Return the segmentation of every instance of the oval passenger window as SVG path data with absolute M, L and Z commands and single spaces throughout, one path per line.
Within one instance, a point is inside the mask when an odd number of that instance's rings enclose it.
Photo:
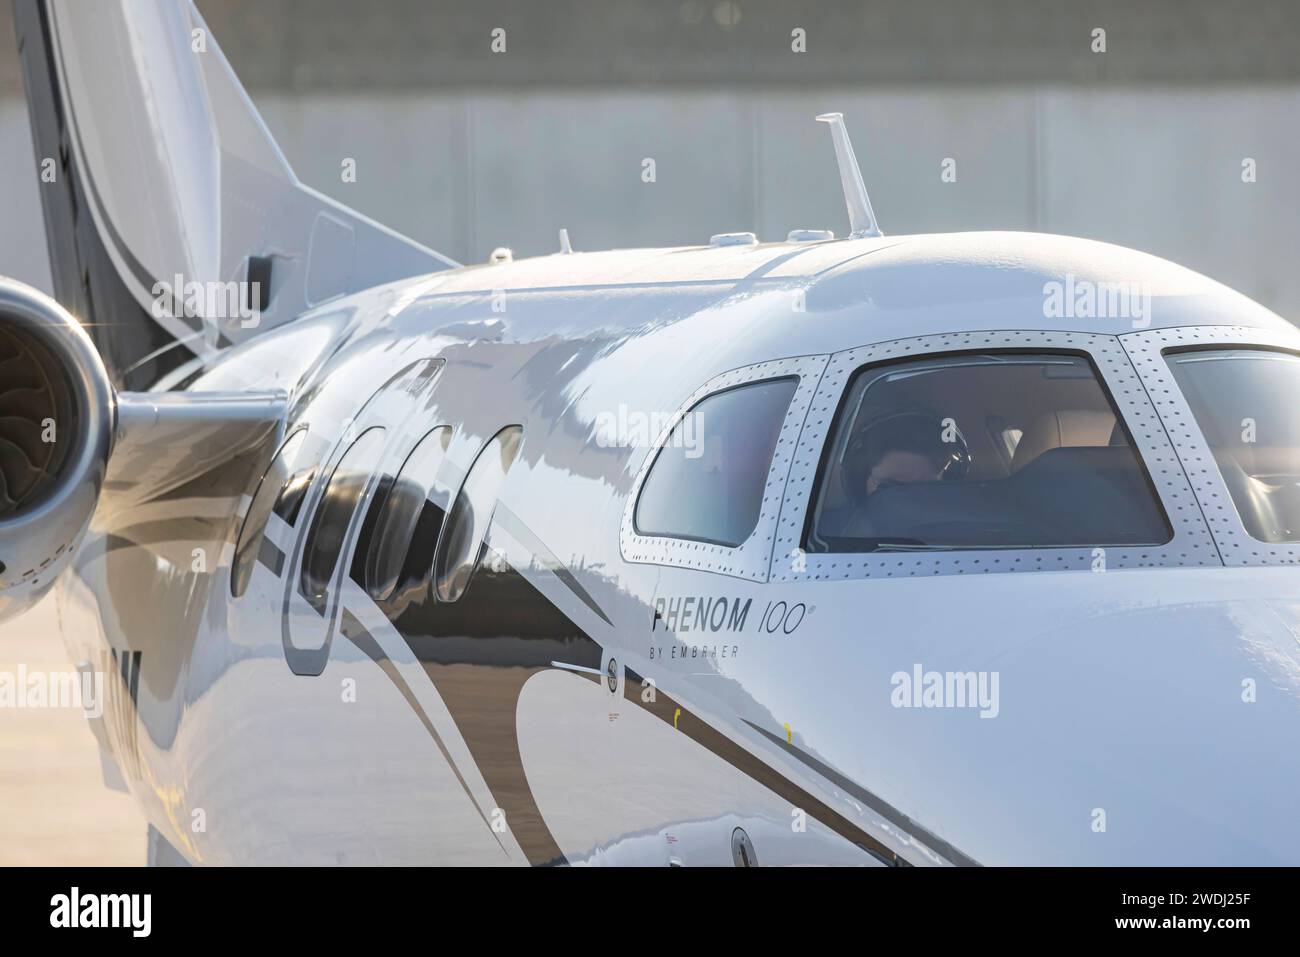
M 348 529 L 379 461 L 384 443 L 385 429 L 376 427 L 369 429 L 356 439 L 336 465 L 316 509 L 305 543 L 300 572 L 300 591 L 315 607 L 322 607 L 345 543 Z
M 379 515 L 367 558 L 365 577 L 367 592 L 378 602 L 391 597 L 401 584 L 404 589 L 413 581 L 423 582 L 431 569 L 434 550 L 452 492 L 438 483 L 438 474 L 451 439 L 452 428 L 442 425 L 426 434 L 408 456 L 386 497 Z
M 477 457 L 457 496 L 439 542 L 436 572 L 436 594 L 439 601 L 454 602 L 462 595 L 470 580 L 501 488 L 521 445 L 522 428 L 516 425 L 504 428 L 491 439 Z
M 253 567 L 261 549 L 267 523 L 271 514 L 292 485 L 301 484 L 294 481 L 301 471 L 310 469 L 303 454 L 307 433 L 307 429 L 298 429 L 282 444 L 264 475 L 255 493 L 242 526 L 237 542 L 231 576 L 231 595 L 237 598 L 244 594 L 251 580 Z

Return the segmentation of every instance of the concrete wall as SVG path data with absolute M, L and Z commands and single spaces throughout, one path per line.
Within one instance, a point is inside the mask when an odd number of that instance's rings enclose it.
M 0 274 L 20 279 L 48 292 L 52 291 L 44 228 L 38 190 L 37 166 L 33 150 L 29 123 L 24 100 L 0 97 Z
M 495 245 L 509 245 L 520 255 L 549 252 L 564 225 L 578 249 L 700 243 L 716 232 L 751 229 L 765 239 L 780 239 L 791 227 L 825 227 L 843 233 L 846 221 L 828 133 L 812 116 L 833 108 L 845 112 L 878 217 L 886 233 L 996 228 L 1053 231 L 1112 241 L 1161 254 L 1228 283 L 1293 319 L 1300 319 L 1300 282 L 1295 238 L 1300 217 L 1300 84 L 1210 87 L 891 87 L 871 92 L 849 88 L 792 92 L 552 91 L 445 95 L 384 91 L 352 95 L 254 94 L 274 134 L 304 181 L 463 262 L 482 261 Z M 0 271 L 48 287 L 34 163 L 23 102 L 0 99 L 0 210 Z M 1257 183 L 1241 182 L 1244 157 L 1256 160 Z M 941 162 L 956 160 L 957 182 L 940 182 Z M 342 183 L 343 158 L 357 161 L 357 182 Z M 657 182 L 642 182 L 642 160 L 655 159 Z
M 1300 270 L 1294 267 L 1300 195 L 1300 4 L 1293 0 L 1001 0 L 974 4 L 965 0 L 552 0 L 480 0 L 472 4 L 418 0 L 198 0 L 201 11 L 304 181 L 463 262 L 481 261 L 498 244 L 525 255 L 551 251 L 563 225 L 578 248 L 702 243 L 714 232 L 750 229 L 771 240 L 798 226 L 844 229 L 846 222 L 827 131 L 811 119 L 825 109 L 845 112 L 880 223 L 887 233 L 1003 227 L 1071 233 L 1139 247 L 1202 270 L 1300 321 Z M 8 6 L 0 5 L 0 270 L 48 288 L 35 171 Z M 807 53 L 790 51 L 790 30 L 797 25 L 807 33 Z M 490 52 L 490 31 L 508 30 L 508 53 Z M 957 182 L 940 182 L 940 163 L 949 156 L 957 163 Z M 1107 51 L 1093 54 L 1089 37 L 1096 26 L 1106 30 Z M 357 160 L 358 182 L 341 182 L 342 159 Z M 1258 182 L 1241 182 L 1241 162 L 1256 160 Z M 657 182 L 642 183 L 641 163 L 655 159 Z

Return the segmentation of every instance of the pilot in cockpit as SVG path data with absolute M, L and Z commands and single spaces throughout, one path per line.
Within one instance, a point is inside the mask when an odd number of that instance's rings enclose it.
M 846 486 L 858 501 L 864 501 L 880 489 L 895 485 L 963 478 L 969 467 L 970 456 L 964 437 L 954 423 L 927 411 L 914 409 L 886 413 L 867 422 L 850 441 L 844 456 Z

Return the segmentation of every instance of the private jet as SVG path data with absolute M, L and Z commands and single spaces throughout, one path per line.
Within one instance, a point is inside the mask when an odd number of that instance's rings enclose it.
M 846 237 L 804 228 L 775 243 L 734 231 L 682 248 L 576 252 L 565 234 L 554 254 L 461 266 L 300 183 L 193 5 L 173 0 L 14 0 L 55 296 L 7 279 L 0 284 L 0 615 L 15 616 L 51 592 L 73 665 L 102 678 L 102 700 L 84 703 L 109 786 L 128 791 L 147 820 L 150 863 L 729 866 L 1180 865 L 1300 863 L 1300 339 L 1292 324 L 1232 289 L 1158 257 L 1095 241 L 1014 231 L 888 236 L 879 230 L 841 115 L 826 114 L 850 222 Z

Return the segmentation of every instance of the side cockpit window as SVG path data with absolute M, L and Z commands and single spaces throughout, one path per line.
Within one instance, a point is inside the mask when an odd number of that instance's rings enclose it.
M 1256 540 L 1271 543 L 1300 543 L 1300 357 L 1289 353 L 1259 349 L 1207 348 L 1165 354 L 1167 362 L 1215 459 L 1245 530 Z
M 853 376 L 833 426 L 808 523 L 805 544 L 807 552 L 855 553 L 911 550 L 1155 545 L 1169 541 L 1173 535 L 1127 432 L 1089 360 L 1081 355 L 1008 353 L 950 356 L 864 367 Z
M 634 525 L 637 535 L 690 540 L 731 547 L 743 545 L 757 526 L 777 442 L 799 381 L 794 376 L 738 386 L 710 395 L 689 409 L 677 422 L 658 453 L 643 484 L 636 506 Z

